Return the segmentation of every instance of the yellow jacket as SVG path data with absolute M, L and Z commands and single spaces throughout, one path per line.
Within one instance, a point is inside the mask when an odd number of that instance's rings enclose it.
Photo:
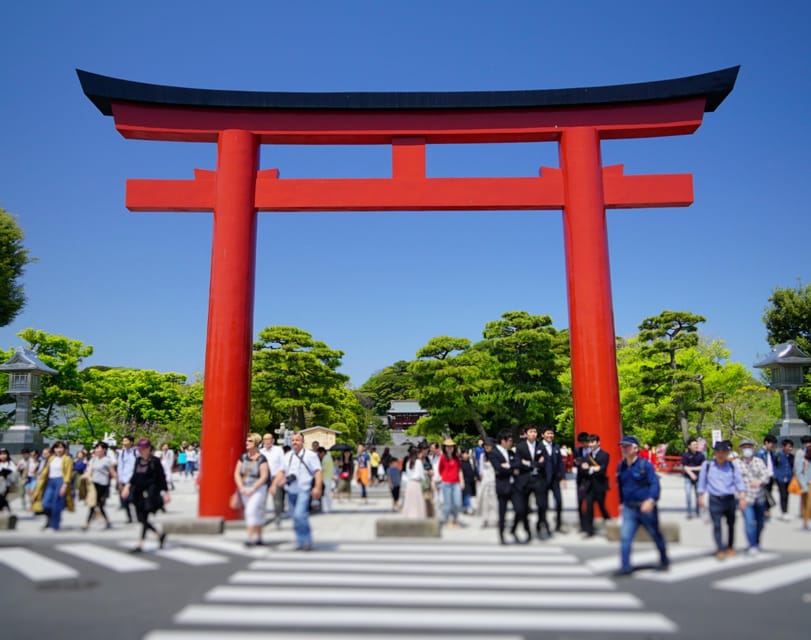
M 34 513 L 43 513 L 42 500 L 49 475 L 49 457 L 38 477 L 36 486 L 32 495 L 32 509 Z M 69 455 L 65 454 L 62 459 L 62 467 L 63 485 L 66 489 L 65 497 L 66 501 L 65 508 L 69 511 L 74 511 L 73 497 L 71 487 L 71 482 L 73 471 L 73 460 Z

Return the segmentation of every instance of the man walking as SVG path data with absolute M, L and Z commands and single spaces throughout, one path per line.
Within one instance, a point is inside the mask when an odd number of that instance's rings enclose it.
M 763 445 L 755 454 L 756 457 L 763 461 L 768 473 L 768 478 L 764 490 L 767 503 L 766 507 L 765 518 L 769 519 L 771 506 L 775 504 L 772 491 L 775 480 L 774 476 L 775 464 L 775 449 L 777 442 L 777 438 L 770 434 L 764 437 Z
M 136 454 L 133 448 L 133 439 L 129 436 L 122 436 L 122 447 L 118 455 L 117 468 L 116 467 L 117 486 L 119 490 L 121 508 L 125 510 L 128 523 L 132 523 L 133 520 L 130 508 L 132 501 L 131 495 L 127 494 L 125 498 L 122 492 L 124 487 L 131 482 L 135 468 L 136 458 Z
M 716 557 L 720 560 L 735 555 L 734 544 L 734 531 L 737 505 L 743 511 L 746 507 L 746 497 L 747 491 L 739 467 L 729 460 L 731 448 L 729 441 L 720 439 L 713 446 L 713 459 L 705 462 L 700 473 L 698 486 L 699 508 L 705 508 L 705 495 L 709 495 L 709 510 L 713 525 L 713 535 L 717 550 Z M 728 536 L 726 544 L 722 539 L 722 519 L 727 520 Z
M 274 445 L 275 439 L 272 433 L 265 433 L 262 438 L 262 445 L 261 452 L 266 458 L 268 465 L 269 483 L 271 483 L 278 473 L 283 468 L 284 460 L 284 452 L 282 447 Z M 284 512 L 285 492 L 282 485 L 277 492 L 273 494 L 274 516 L 273 521 L 275 521 L 277 529 L 281 527 L 281 523 Z
M 639 440 L 634 436 L 626 435 L 620 441 L 622 460 L 617 471 L 617 483 L 622 513 L 622 523 L 620 536 L 621 544 L 621 566 L 615 575 L 622 576 L 629 575 L 635 570 L 630 560 L 633 539 L 639 526 L 643 526 L 659 550 L 660 560 L 657 570 L 664 571 L 670 567 L 665 542 L 659 527 L 657 503 L 660 495 L 659 479 L 652 464 L 646 459 L 639 457 Z
M 696 438 L 690 438 L 687 442 L 687 449 L 682 456 L 682 472 L 684 480 L 684 486 L 686 501 L 687 519 L 692 519 L 694 512 L 697 517 L 699 514 L 697 486 L 700 471 L 705 459 L 704 454 L 698 450 L 698 442 Z
M 775 457 L 775 469 L 774 476 L 777 484 L 780 497 L 781 519 L 785 521 L 790 519 L 788 512 L 788 507 L 789 497 L 788 486 L 794 474 L 794 445 L 792 440 L 785 438 L 782 442 L 782 449 Z
M 323 480 L 320 460 L 315 452 L 304 449 L 303 435 L 296 433 L 291 436 L 291 450 L 285 456 L 282 469 L 278 472 L 270 488 L 270 492 L 273 496 L 281 487 L 286 485 L 297 543 L 295 550 L 304 551 L 312 550 L 312 537 L 309 519 L 309 507 L 311 499 L 320 500 Z
M 566 489 L 565 463 L 559 445 L 554 442 L 555 431 L 550 425 L 543 429 L 541 442 L 544 459 L 543 470 L 545 483 L 543 505 L 543 512 L 539 514 L 542 526 L 548 536 L 552 536 L 546 516 L 549 508 L 549 492 L 551 492 L 554 500 L 555 510 L 555 532 L 563 532 L 562 513 L 562 499 L 561 488 Z
M 583 465 L 588 465 L 587 471 L 588 477 L 585 498 L 585 515 L 583 521 L 585 537 L 591 537 L 595 536 L 594 521 L 594 505 L 597 504 L 605 522 L 610 518 L 605 503 L 605 499 L 608 488 L 608 478 L 607 473 L 609 461 L 609 454 L 601 449 L 599 436 L 593 433 L 589 438 L 590 454 Z
M 506 525 L 506 514 L 508 502 L 512 502 L 514 510 L 514 520 L 511 533 L 517 543 L 522 543 L 516 533 L 518 523 L 522 521 L 529 536 L 529 528 L 526 522 L 526 515 L 523 511 L 523 502 L 516 491 L 514 479 L 518 471 L 518 464 L 516 454 L 511 450 L 512 444 L 512 433 L 506 429 L 499 433 L 498 443 L 487 455 L 489 461 L 494 468 L 496 479 L 496 494 L 498 502 L 498 518 L 499 540 L 502 545 L 506 544 L 504 533 Z
M 548 528 L 544 521 L 546 509 L 546 475 L 544 469 L 545 458 L 543 448 L 537 440 L 538 432 L 537 427 L 533 425 L 528 425 L 525 430 L 526 439 L 521 441 L 516 448 L 516 457 L 518 461 L 518 474 L 515 478 L 515 486 L 517 497 L 522 503 L 521 509 L 527 516 L 527 536 L 531 535 L 528 527 L 529 503 L 530 495 L 534 495 L 538 517 L 536 525 L 536 533 L 541 540 L 547 540 L 550 535 Z

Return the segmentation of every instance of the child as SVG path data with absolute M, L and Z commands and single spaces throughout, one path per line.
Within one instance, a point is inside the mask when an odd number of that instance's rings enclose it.
M 399 496 L 400 498 L 401 467 L 397 457 L 392 457 L 391 461 L 388 467 L 387 472 L 388 483 L 391 491 L 393 503 L 392 507 L 393 511 L 398 511 L 400 507 Z

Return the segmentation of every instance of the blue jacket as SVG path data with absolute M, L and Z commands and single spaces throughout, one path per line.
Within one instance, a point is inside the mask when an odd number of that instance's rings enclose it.
M 631 465 L 627 465 L 626 461 L 622 459 L 617 472 L 617 483 L 620 495 L 620 501 L 623 505 L 635 507 L 649 498 L 658 501 L 660 494 L 660 486 L 659 479 L 652 464 L 646 459 L 638 457 Z
M 785 484 L 789 483 L 793 475 L 794 460 L 795 454 L 793 453 L 786 454 L 784 451 L 780 451 L 775 455 L 774 476 L 777 481 Z

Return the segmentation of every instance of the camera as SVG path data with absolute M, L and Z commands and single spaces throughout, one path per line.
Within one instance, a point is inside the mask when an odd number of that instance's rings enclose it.
M 285 477 L 285 481 L 287 485 L 289 485 L 295 482 L 296 482 L 297 478 L 295 474 L 290 474 Z

